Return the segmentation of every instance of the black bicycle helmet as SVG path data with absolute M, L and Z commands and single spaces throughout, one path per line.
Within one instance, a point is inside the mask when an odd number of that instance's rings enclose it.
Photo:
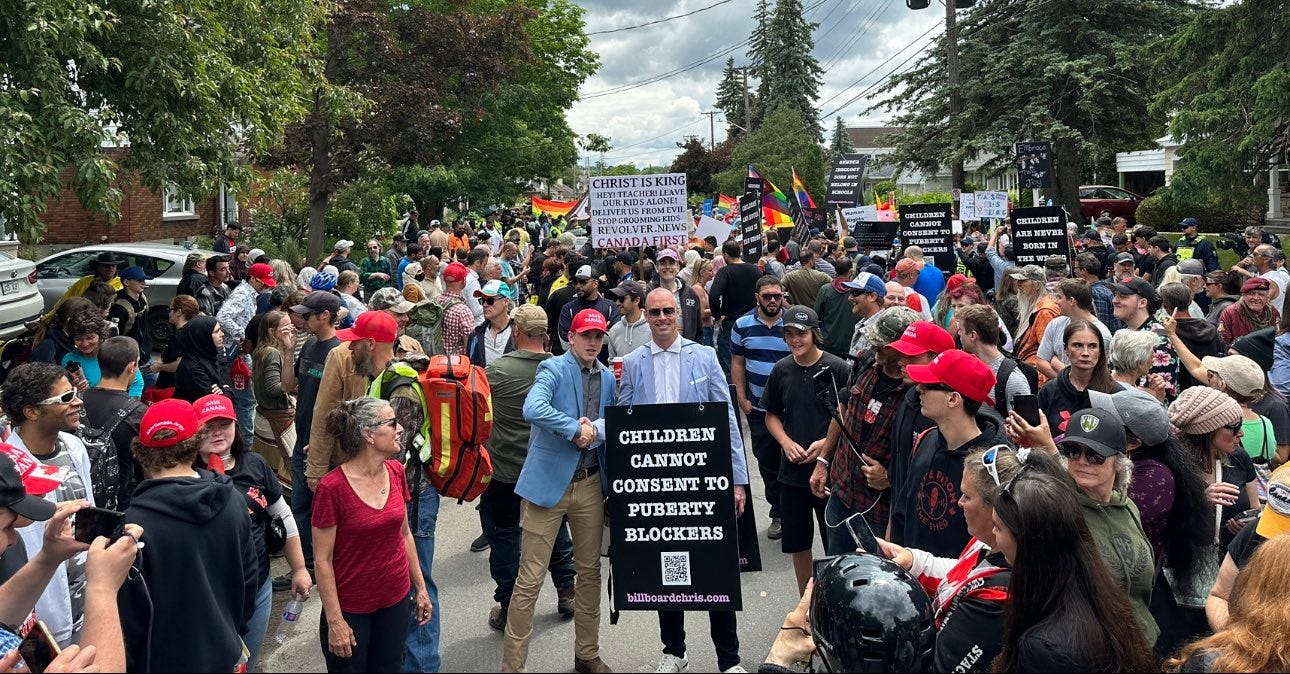
M 871 554 L 861 553 L 838 556 L 818 573 L 811 600 L 810 620 L 814 642 L 826 668 L 832 672 L 917 672 L 930 671 L 933 661 L 936 632 L 933 624 L 931 603 L 925 591 L 908 572 L 890 561 Z

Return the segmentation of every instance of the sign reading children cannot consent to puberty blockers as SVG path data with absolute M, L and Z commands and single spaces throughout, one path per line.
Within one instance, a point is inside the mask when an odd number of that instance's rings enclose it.
M 741 610 L 738 538 L 733 492 L 729 426 L 726 402 L 619 406 L 606 408 L 606 473 L 609 479 L 609 514 L 615 606 L 621 610 Z
M 618 248 L 627 247 L 684 245 L 688 239 L 690 219 L 687 197 L 686 175 L 681 173 L 627 176 L 592 177 L 589 194 L 591 207 L 593 246 Z

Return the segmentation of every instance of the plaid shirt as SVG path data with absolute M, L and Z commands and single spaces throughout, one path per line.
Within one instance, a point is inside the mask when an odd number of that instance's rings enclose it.
M 441 331 L 446 355 L 466 355 L 468 338 L 474 327 L 474 315 L 465 303 L 461 293 L 445 291 L 436 298 L 435 302 L 442 306 L 454 303 L 451 307 L 447 308 L 441 322 Z
M 846 435 L 842 435 L 829 468 L 829 480 L 832 492 L 851 510 L 859 512 L 869 511 L 864 515 L 866 520 L 884 525 L 888 520 L 890 501 L 882 499 L 884 492 L 870 487 L 861 469 L 864 465 L 856 453 L 861 453 L 885 467 L 889 465 L 892 457 L 891 434 L 899 404 L 907 390 L 907 385 L 901 382 L 886 391 L 882 398 L 875 398 L 874 393 L 880 380 L 878 364 L 872 363 L 859 371 L 852 379 L 850 400 L 841 414 L 846 430 L 862 444 L 854 448 Z
M 1095 314 L 1098 318 L 1113 334 L 1125 325 L 1113 315 L 1113 307 L 1114 292 L 1106 281 L 1097 281 L 1091 285 Z

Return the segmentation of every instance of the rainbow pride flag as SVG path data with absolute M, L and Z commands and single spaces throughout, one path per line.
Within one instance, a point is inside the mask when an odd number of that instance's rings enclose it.
M 544 213 L 552 217 L 561 216 L 567 216 L 578 204 L 581 200 L 568 201 L 566 202 L 546 200 L 535 196 L 531 197 L 532 213 L 535 217 Z
M 738 209 L 738 199 L 720 193 L 715 209 L 716 212 L 723 215 L 727 213 Z
M 794 225 L 790 214 L 788 198 L 769 179 L 762 176 L 750 165 L 748 169 L 748 177 L 761 180 L 763 185 L 762 209 L 763 213 L 763 227 L 786 227 Z
M 816 208 L 815 203 L 806 190 L 804 185 L 796 172 L 794 167 L 792 170 L 792 187 L 799 206 L 803 208 Z

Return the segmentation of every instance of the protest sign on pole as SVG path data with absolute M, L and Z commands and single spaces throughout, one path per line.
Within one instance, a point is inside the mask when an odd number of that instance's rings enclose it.
M 998 191 L 975 192 L 975 203 L 977 213 L 980 219 L 992 219 L 1001 220 L 1008 217 L 1008 192 Z
M 729 224 L 721 220 L 704 215 L 700 217 L 699 222 L 696 228 L 695 237 L 701 240 L 709 236 L 715 237 L 719 246 L 727 240 L 731 228 Z
M 1019 176 L 1018 189 L 1033 189 L 1050 187 L 1052 183 L 1051 154 L 1050 142 L 1020 142 L 1015 144 L 1016 164 Z
M 964 192 L 960 195 L 959 202 L 959 219 L 963 221 L 975 221 L 980 220 L 977 210 L 976 197 L 976 193 L 972 192 Z
M 739 198 L 740 220 L 740 229 L 742 240 L 743 259 L 751 262 L 760 258 L 762 254 L 761 215 L 761 203 L 760 198 L 753 194 L 745 194 Z
M 1013 209 L 1011 231 L 1012 247 L 1017 259 L 1016 264 L 1020 266 L 1030 264 L 1043 265 L 1047 257 L 1054 255 L 1070 258 L 1069 241 L 1066 229 L 1064 213 L 1060 207 L 1035 207 Z
M 593 230 L 593 248 L 684 245 L 688 239 L 690 221 L 685 173 L 595 177 L 591 179 L 590 193 Z
M 714 215 L 714 201 L 711 199 L 705 199 L 703 203 L 702 211 L 703 215 L 710 216 Z
M 740 557 L 732 485 L 732 471 L 727 403 L 713 402 L 606 407 L 606 474 L 610 477 L 608 507 L 615 606 L 620 610 L 742 610 L 739 564 Z
M 922 250 L 925 257 L 933 260 L 935 266 L 948 274 L 953 274 L 957 266 L 957 261 L 952 242 L 952 203 L 940 204 L 915 204 L 898 206 L 900 218 L 900 236 L 902 249 L 912 245 L 918 245 Z
M 856 239 L 858 248 L 863 251 L 887 252 L 891 247 L 892 242 L 897 236 L 898 222 L 878 221 L 867 221 L 849 222 L 851 235 Z
M 825 200 L 827 204 L 836 205 L 852 205 L 860 203 L 863 198 L 863 174 L 866 162 L 866 155 L 857 153 L 849 153 L 841 156 L 833 166 L 829 176 Z
M 744 194 L 756 194 L 759 205 L 763 196 L 763 183 L 760 177 L 754 177 L 749 176 L 745 177 Z

